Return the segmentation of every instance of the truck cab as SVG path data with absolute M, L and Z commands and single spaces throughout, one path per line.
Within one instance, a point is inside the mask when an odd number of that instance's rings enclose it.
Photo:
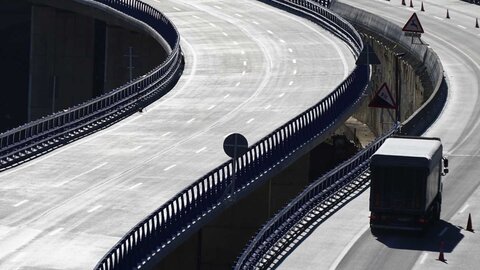
M 371 178 L 370 199 L 370 225 L 372 229 L 392 229 L 416 231 L 422 231 L 432 224 L 440 219 L 442 196 L 442 184 L 441 177 L 447 173 L 448 162 L 443 156 L 443 148 L 439 138 L 414 137 L 393 137 L 387 139 L 372 157 L 370 167 Z

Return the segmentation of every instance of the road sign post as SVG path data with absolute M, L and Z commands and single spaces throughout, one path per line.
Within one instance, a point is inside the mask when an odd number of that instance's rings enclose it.
M 248 151 L 248 143 L 246 138 L 242 135 L 238 133 L 232 133 L 225 138 L 223 145 L 224 150 L 227 155 L 232 158 L 232 163 L 233 167 L 232 174 L 232 181 L 230 186 L 231 194 L 230 200 L 235 201 L 235 183 L 236 179 L 237 159 Z M 228 197 L 228 188 L 225 194 Z
M 421 39 L 421 34 L 423 34 L 424 30 L 422 25 L 416 13 L 413 13 L 412 15 L 402 29 L 406 36 L 411 36 L 412 38 L 412 43 L 413 45 L 414 37 L 418 38 L 421 44 L 424 44 Z

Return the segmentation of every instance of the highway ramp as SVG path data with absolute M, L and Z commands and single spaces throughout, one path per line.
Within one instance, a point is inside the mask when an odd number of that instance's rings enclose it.
M 0 269 L 91 269 L 112 246 L 139 221 L 191 183 L 227 159 L 222 149 L 223 137 L 232 132 L 243 133 L 252 144 L 326 96 L 354 69 L 354 58 L 347 46 L 331 34 L 308 21 L 253 0 L 228 1 L 147 1 L 146 2 L 166 13 L 178 28 L 182 37 L 181 43 L 186 59 L 186 69 L 177 86 L 160 100 L 147 107 L 145 112 L 136 114 L 107 129 L 56 150 L 42 157 L 0 174 Z
M 452 0 L 436 0 L 424 1 L 425 12 L 420 11 L 420 1 L 414 1 L 414 9 L 408 6 L 401 6 L 401 1 L 339 0 L 342 2 L 378 15 L 402 27 L 411 15 L 416 11 L 426 32 L 422 38 L 439 56 L 444 67 L 449 87 L 449 97 L 445 108 L 440 117 L 424 135 L 441 137 L 444 146 L 444 150 L 450 161 L 450 172 L 444 180 L 444 189 L 441 222 L 424 236 L 388 234 L 377 238 L 371 234 L 368 225 L 368 190 L 336 213 L 320 226 L 296 249 L 284 261 L 278 269 L 352 269 L 477 269 L 480 264 L 479 249 L 479 236 L 461 229 L 466 227 L 469 211 L 475 217 L 480 217 L 480 210 L 478 197 L 480 180 L 479 175 L 480 165 L 479 114 L 480 104 L 478 98 L 480 87 L 480 51 L 477 46 L 480 42 L 480 30 L 475 28 L 475 18 L 480 12 L 480 7 L 462 1 Z M 440 242 L 445 241 L 445 255 L 447 264 L 438 261 Z M 446 18 L 447 7 L 451 19 Z

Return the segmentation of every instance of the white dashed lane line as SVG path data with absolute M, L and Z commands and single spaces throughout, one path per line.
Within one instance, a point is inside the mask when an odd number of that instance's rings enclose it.
M 213 23 L 209 23 L 210 26 L 215 27 L 217 26 Z
M 220 6 L 214 5 L 215 8 L 221 10 L 222 8 Z
M 176 11 L 180 11 L 182 10 L 176 7 L 173 7 L 173 9 L 175 9 Z
M 53 231 L 48 234 L 49 236 L 53 236 L 59 233 L 65 229 L 63 228 L 57 228 L 57 229 Z
M 293 49 L 292 48 L 288 48 L 288 51 L 291 53 L 293 53 Z
M 235 86 L 236 87 L 240 86 L 241 83 L 239 82 L 237 82 Z
M 167 136 L 171 134 L 171 132 L 168 132 L 162 135 L 162 137 L 163 137 Z
M 292 81 L 290 81 L 289 84 L 289 86 L 292 86 L 294 82 Z
M 293 64 L 296 64 L 297 62 L 296 58 L 295 60 L 294 58 L 292 61 Z
M 467 204 L 463 207 L 462 208 L 459 212 L 460 214 L 464 212 L 465 212 L 465 211 L 469 206 L 469 204 Z
M 267 105 L 265 108 L 265 110 L 267 110 L 271 108 L 273 106 L 271 105 Z
M 467 29 L 468 28 L 462 25 L 457 25 L 458 27 L 463 29 Z
M 249 119 L 246 123 L 249 124 L 253 122 L 254 120 L 254 118 Z
M 271 30 L 267 30 L 268 33 L 272 35 L 274 34 Z
M 186 122 L 189 124 L 195 121 L 196 119 L 197 118 L 193 118 L 188 121 Z
M 287 42 L 285 40 L 281 39 L 279 40 L 280 42 L 285 44 Z
M 434 16 L 435 19 L 443 21 L 444 19 L 440 17 L 436 16 Z
M 242 18 L 244 17 L 240 14 L 237 13 L 234 15 L 240 18 Z
M 243 61 L 243 65 L 246 66 L 247 66 L 247 61 Z
M 204 147 L 200 149 L 195 152 L 197 154 L 198 154 L 206 150 L 207 148 L 208 147 Z
M 91 213 L 101 208 L 102 206 L 103 205 L 98 205 L 94 207 L 87 211 L 87 213 Z
M 144 183 L 138 183 L 134 185 L 129 188 L 129 190 L 132 190 L 142 185 Z
M 256 21 L 254 20 L 251 22 L 255 24 L 255 25 L 259 25 L 260 24 Z
M 438 235 L 439 236 L 441 236 L 447 232 L 448 228 L 449 227 L 445 227 Z
M 225 32 L 222 32 L 222 34 L 226 37 L 230 36 Z
M 28 200 L 23 200 L 23 201 L 16 203 L 18 204 L 13 205 L 13 207 L 18 207 L 28 202 Z
M 211 110 L 216 107 L 216 105 L 212 105 L 206 110 Z
M 172 169 L 178 165 L 175 164 L 173 165 L 172 165 L 164 169 L 164 171 L 168 171 Z
M 297 74 L 297 70 L 294 70 L 293 73 L 293 75 L 296 75 Z
M 281 98 L 286 94 L 284 93 L 283 93 L 278 96 L 280 98 Z
M 224 99 L 226 99 L 231 95 L 229 94 L 228 94 L 224 96 Z

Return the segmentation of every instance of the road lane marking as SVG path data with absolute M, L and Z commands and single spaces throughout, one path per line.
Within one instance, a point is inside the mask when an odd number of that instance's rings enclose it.
M 292 61 L 293 64 L 296 64 L 297 62 L 296 58 L 295 60 L 294 58 Z
M 175 9 L 176 11 L 180 11 L 182 10 L 176 7 L 173 7 L 173 9 Z
M 439 234 L 438 236 L 441 236 L 447 232 L 448 228 L 449 227 L 445 227 Z
M 174 165 L 172 165 L 164 169 L 164 171 L 168 171 L 173 168 L 177 166 L 175 163 Z
M 256 119 L 252 118 L 245 123 L 249 124 L 251 123 Z
M 206 110 L 211 110 L 216 107 L 216 105 L 212 105 Z
M 168 133 L 163 134 L 162 137 L 168 136 L 168 135 L 172 133 L 170 132 L 166 132 Z
M 195 152 L 197 154 L 198 154 L 206 150 L 207 148 L 208 147 L 204 147 L 200 149 Z
M 362 228 L 361 228 L 357 233 L 351 240 L 344 248 L 340 254 L 331 265 L 330 264 L 329 270 L 335 270 L 346 255 L 347 253 L 353 246 L 368 229 L 370 225 L 368 224 L 367 224 Z
M 49 236 L 53 236 L 64 230 L 64 228 L 57 228 L 57 229 L 53 231 L 48 234 Z
M 83 176 L 104 166 L 109 163 L 107 162 L 105 162 L 93 168 L 78 175 L 68 180 L 62 182 L 52 186 L 57 188 L 63 186 L 63 185 L 75 180 L 78 178 Z
M 188 121 L 186 122 L 189 124 L 196 120 L 196 118 L 193 118 Z
M 230 36 L 225 32 L 222 32 L 222 34 L 226 37 Z
M 424 263 L 428 256 L 428 255 L 429 254 L 424 252 L 421 258 L 419 263 L 422 264 Z
M 134 148 L 133 147 L 132 152 L 134 152 L 142 148 L 144 146 L 138 146 Z
M 242 73 L 242 75 L 243 77 L 246 73 L 245 69 Z
M 233 41 L 234 46 L 235 45 L 239 45 L 240 44 L 236 41 Z
M 196 15 L 193 15 L 191 16 L 197 19 L 199 19 L 201 18 Z
M 257 25 L 259 25 L 259 23 L 257 21 L 253 20 L 252 22 Z
M 23 201 L 16 203 L 18 204 L 13 205 L 13 207 L 18 207 L 28 202 L 30 200 L 23 200 Z
M 101 208 L 102 206 L 103 205 L 98 205 L 96 206 L 91 209 L 87 211 L 87 213 L 91 213 Z
M 220 10 L 222 9 L 220 6 L 214 5 L 214 7 Z
M 288 48 L 288 51 L 291 53 L 293 53 L 293 49 L 292 48 Z
M 286 43 L 286 41 L 282 39 L 278 40 L 282 43 Z
M 243 17 L 241 14 L 235 13 L 235 17 L 236 16 L 240 18 L 244 18 Z
M 282 93 L 277 97 L 282 98 L 285 94 L 285 93 Z
M 241 83 L 239 82 L 237 82 L 235 86 L 236 87 L 240 86 Z
M 244 55 L 245 53 L 244 49 L 243 51 L 242 49 L 241 54 Z
M 434 16 L 434 18 L 442 21 L 445 20 L 443 18 L 436 16 Z
M 243 65 L 246 66 L 247 66 L 247 61 L 243 61 Z
M 209 25 L 215 28 L 216 28 L 216 25 L 215 24 L 210 22 Z
M 457 24 L 458 27 L 463 29 L 467 29 L 468 28 L 462 25 Z
M 142 185 L 144 183 L 138 183 L 134 185 L 129 188 L 129 190 L 132 190 Z
M 224 99 L 227 99 L 230 95 L 231 94 L 226 94 L 228 95 L 224 96 Z
M 460 214 L 464 212 L 469 206 L 469 204 L 465 204 L 464 208 L 463 206 L 462 208 L 459 212 Z
M 269 104 L 270 105 L 268 105 L 264 108 L 267 110 L 271 108 L 273 106 Z
M 294 70 L 293 73 L 293 75 L 296 75 L 297 74 L 297 70 Z
M 268 33 L 273 35 L 274 34 L 271 30 L 267 30 Z
M 294 82 L 292 81 L 290 81 L 289 84 L 289 86 L 292 86 Z

